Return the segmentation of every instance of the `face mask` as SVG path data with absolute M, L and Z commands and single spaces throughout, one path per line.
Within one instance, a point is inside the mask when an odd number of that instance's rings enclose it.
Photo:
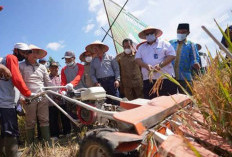
M 154 34 L 148 34 L 150 35 L 146 35 L 146 40 L 149 42 L 153 42 L 157 39 L 156 38 Z
M 85 58 L 86 62 L 90 63 L 92 60 L 92 56 L 88 56 Z
M 66 63 L 67 66 L 72 66 L 74 63 L 74 61 L 73 61 L 69 63 Z
M 133 51 L 129 48 L 125 49 L 124 48 L 124 52 L 127 54 L 129 54 Z
M 178 41 L 182 41 L 186 39 L 187 35 L 185 34 L 177 34 L 177 39 Z

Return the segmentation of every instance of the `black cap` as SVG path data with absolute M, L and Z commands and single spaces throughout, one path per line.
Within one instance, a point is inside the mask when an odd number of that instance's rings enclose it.
M 188 30 L 189 32 L 189 24 L 187 23 L 180 23 L 178 26 L 177 30 L 184 29 Z
M 223 35 L 221 42 L 227 49 L 228 47 L 227 43 L 226 45 L 226 41 Z M 229 31 L 232 31 L 232 25 L 228 27 Z M 225 31 L 225 32 L 227 36 L 227 27 Z M 232 43 L 232 39 L 231 37 L 231 41 Z

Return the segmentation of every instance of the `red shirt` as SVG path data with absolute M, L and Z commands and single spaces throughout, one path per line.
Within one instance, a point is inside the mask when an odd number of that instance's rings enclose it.
M 24 81 L 20 72 L 19 67 L 18 60 L 16 56 L 10 54 L 6 56 L 6 66 L 10 71 L 12 74 L 12 82 L 15 87 L 21 92 L 21 94 L 27 97 L 31 95 L 31 92 L 26 85 Z

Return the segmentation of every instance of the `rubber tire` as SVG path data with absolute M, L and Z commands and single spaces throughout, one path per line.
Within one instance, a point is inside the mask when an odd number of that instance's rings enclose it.
M 115 154 L 114 153 L 113 148 L 109 141 L 101 137 L 97 137 L 94 135 L 90 135 L 84 138 L 82 144 L 81 142 L 80 148 L 79 157 L 98 157 L 97 154 L 93 155 L 94 156 L 89 156 L 87 151 L 90 147 L 98 145 L 97 146 L 103 150 L 104 150 L 106 156 L 104 157 L 114 157 Z

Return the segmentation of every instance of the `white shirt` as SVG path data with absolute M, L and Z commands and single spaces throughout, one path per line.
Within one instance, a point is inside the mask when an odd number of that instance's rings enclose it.
M 139 48 L 136 54 L 135 59 L 139 58 L 146 64 L 148 64 L 154 66 L 160 63 L 165 60 L 166 57 L 171 55 L 172 56 L 176 56 L 175 50 L 169 42 L 160 40 L 157 39 L 156 42 L 151 45 L 150 45 L 147 43 L 142 44 Z M 172 63 L 169 63 L 169 64 L 162 68 L 161 70 L 163 73 L 167 73 L 173 76 L 173 77 L 175 76 L 174 69 Z M 147 69 L 142 67 L 142 70 L 143 80 L 147 80 L 149 79 L 148 74 L 149 76 L 149 73 Z M 154 72 L 153 79 L 158 79 L 161 75 L 159 72 Z

